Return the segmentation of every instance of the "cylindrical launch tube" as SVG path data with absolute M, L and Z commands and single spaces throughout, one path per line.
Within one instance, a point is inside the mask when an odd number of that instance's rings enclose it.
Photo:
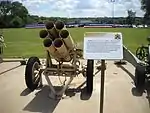
M 41 30 L 39 33 L 40 38 L 46 38 L 48 36 L 48 32 L 45 30 Z
M 46 38 L 43 42 L 45 48 L 46 46 L 46 49 L 51 53 L 49 54 L 54 54 L 56 50 L 54 46 L 52 44 L 52 40 L 48 38 Z
M 59 21 L 55 22 L 55 27 L 57 31 L 58 32 L 64 28 L 64 23 L 62 21 Z
M 55 59 L 58 61 L 59 61 L 61 60 L 57 57 L 60 56 L 58 52 L 54 46 L 53 47 L 52 40 L 50 38 L 46 38 L 43 42 L 44 46 L 46 49 L 46 50 L 50 51 L 49 52 L 54 58 Z
M 60 55 L 62 59 L 64 59 L 66 61 L 70 61 L 71 59 L 71 58 L 67 49 L 63 41 L 61 40 L 63 39 L 57 38 L 59 39 L 55 39 L 54 42 L 54 47 L 56 48 Z
M 50 35 L 47 30 L 41 30 L 39 33 L 40 38 L 49 38 L 53 40 L 53 36 Z
M 54 23 L 53 22 L 49 22 L 47 23 L 46 24 L 46 28 L 49 34 L 52 38 L 52 40 L 55 40 L 55 38 L 59 38 L 59 35 L 54 26 Z
M 67 49 L 72 50 L 74 47 L 74 43 L 71 36 L 70 36 L 68 31 L 66 30 L 61 30 L 60 33 L 60 37 L 63 38 L 64 41 L 66 46 L 67 46 Z

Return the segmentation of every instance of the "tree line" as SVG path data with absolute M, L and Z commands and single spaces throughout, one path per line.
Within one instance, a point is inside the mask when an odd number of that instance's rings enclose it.
M 73 18 L 49 17 L 40 17 L 37 15 L 30 15 L 27 8 L 21 3 L 17 1 L 13 2 L 7 0 L 1 0 L 0 3 L 0 28 L 18 28 L 23 27 L 27 24 L 40 23 L 44 23 L 48 21 L 55 21 L 59 20 L 64 22 L 65 24 L 70 23 L 75 24 L 79 24 L 83 22 L 83 21 L 87 21 L 95 23 L 108 24 L 114 24 L 112 23 L 119 24 L 126 24 L 133 25 L 131 24 L 137 25 L 146 24 L 150 24 L 150 0 L 142 0 L 141 3 L 141 9 L 146 12 L 145 13 L 144 18 L 142 17 L 136 17 L 136 12 L 134 12 L 131 10 L 129 10 L 127 11 L 128 15 L 127 17 L 114 17 L 116 18 L 108 17 L 99 17 L 91 18 L 93 17 L 81 18 Z

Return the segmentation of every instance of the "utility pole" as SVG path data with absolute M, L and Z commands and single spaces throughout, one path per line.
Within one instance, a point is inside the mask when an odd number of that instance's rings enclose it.
M 114 17 L 115 9 L 114 4 L 115 6 L 115 0 L 111 0 L 112 4 L 112 21 L 114 25 Z

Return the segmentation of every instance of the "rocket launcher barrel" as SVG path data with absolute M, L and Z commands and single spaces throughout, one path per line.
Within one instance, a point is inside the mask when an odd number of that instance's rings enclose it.
M 45 26 L 46 26 L 46 30 L 47 28 L 48 30 L 53 28 L 54 27 L 54 23 L 50 21 L 51 22 L 47 22 Z
M 55 30 L 54 23 L 53 22 L 50 22 L 46 23 L 46 28 L 50 36 L 53 37 L 52 40 L 56 40 L 54 39 L 59 38 L 59 34 L 56 29 Z
M 74 47 L 74 43 L 72 37 L 70 36 L 68 31 L 66 30 L 61 30 L 60 33 L 60 37 L 63 39 L 66 46 L 69 50 L 72 50 Z
M 54 46 L 57 50 L 60 55 L 59 57 L 60 59 L 64 59 L 66 61 L 70 61 L 71 59 L 71 58 L 67 49 L 62 39 L 58 38 L 59 39 L 55 39 L 54 42 Z
M 60 21 L 56 21 L 58 22 L 55 22 L 55 27 L 57 30 L 58 31 L 62 30 L 64 27 L 64 23 Z
M 44 38 L 48 36 L 48 32 L 45 30 L 41 30 L 39 33 L 40 38 Z
M 52 44 L 52 40 L 48 38 L 47 38 L 43 41 L 44 47 L 50 47 Z
M 52 54 L 57 50 L 55 48 L 52 44 L 52 40 L 48 38 L 43 41 L 43 42 L 45 49 L 46 47 L 48 51 Z
M 47 30 L 41 30 L 39 33 L 40 38 L 49 38 L 53 40 L 53 37 L 49 34 Z
M 44 46 L 46 49 L 47 50 L 48 50 L 51 55 L 58 61 L 59 61 L 61 60 L 57 57 L 60 56 L 56 49 L 53 45 L 52 43 L 53 43 L 51 39 L 50 38 L 46 38 L 43 42 Z

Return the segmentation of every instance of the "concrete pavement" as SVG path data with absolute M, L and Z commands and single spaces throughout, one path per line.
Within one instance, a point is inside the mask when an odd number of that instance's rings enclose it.
M 83 90 L 85 85 L 82 86 L 81 89 L 77 90 L 75 89 L 85 82 L 85 78 L 81 76 L 75 78 L 71 84 L 70 88 L 67 92 L 67 97 L 61 100 L 53 100 L 48 97 L 49 91 L 49 87 L 45 84 L 47 84 L 44 78 L 43 79 L 45 86 L 41 90 L 37 90 L 31 93 L 26 87 L 24 79 L 24 74 L 25 66 L 20 66 L 20 64 L 11 62 L 12 63 L 4 63 L 0 64 L 0 90 L 1 88 L 0 95 L 0 113 L 56 113 L 99 113 L 100 105 L 99 103 L 100 99 L 100 72 L 97 73 L 94 78 L 94 86 L 93 95 L 89 98 L 84 95 L 84 90 Z M 104 113 L 150 113 L 149 103 L 147 97 L 146 99 L 147 94 L 145 92 L 142 96 L 138 96 L 134 88 L 133 80 L 134 76 L 134 68 L 131 64 L 127 63 L 128 64 L 121 67 L 114 65 L 112 61 L 106 61 L 107 67 L 105 78 Z M 53 77 L 52 82 L 59 85 L 58 77 Z M 95 72 L 97 71 L 95 68 Z

